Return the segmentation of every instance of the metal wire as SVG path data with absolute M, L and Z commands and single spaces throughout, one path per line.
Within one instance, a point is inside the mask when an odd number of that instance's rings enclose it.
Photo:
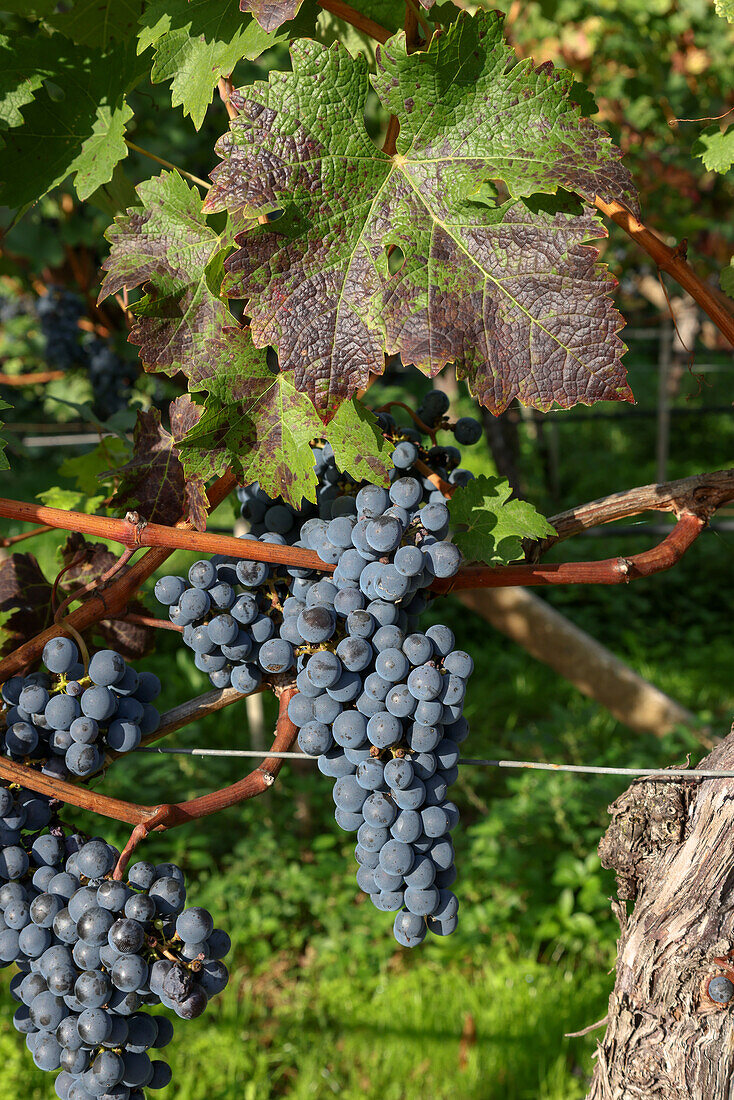
M 527 769 L 547 771 L 627 776 L 634 777 L 654 777 L 658 780 L 701 778 L 734 778 L 734 771 L 722 771 L 697 769 L 614 768 L 601 766 L 562 764 L 511 760 L 471 758 L 460 758 L 458 765 L 483 766 L 510 769 Z M 311 760 L 315 762 L 317 758 L 298 752 L 269 752 L 265 750 L 227 750 L 192 748 L 149 747 L 138 749 L 137 752 L 213 757 L 269 758 Z

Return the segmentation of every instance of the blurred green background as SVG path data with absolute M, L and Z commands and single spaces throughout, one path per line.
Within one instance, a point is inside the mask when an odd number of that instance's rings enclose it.
M 232 982 L 196 1024 L 179 1023 L 168 1051 L 175 1078 L 161 1100 L 341 1097 L 345 1100 L 577 1100 L 585 1095 L 596 1037 L 563 1038 L 604 1016 L 612 980 L 617 926 L 608 909 L 614 877 L 601 869 L 596 854 L 609 803 L 627 787 L 623 778 L 461 769 L 454 795 L 463 817 L 455 833 L 461 920 L 456 934 L 408 953 L 394 944 L 389 915 L 376 912 L 356 888 L 352 841 L 335 827 L 329 782 L 306 762 L 285 768 L 273 790 L 260 799 L 146 842 L 146 857 L 180 862 L 191 880 L 190 900 L 209 907 L 233 939 Z M 731 105 L 731 34 L 706 0 L 626 0 L 622 3 L 509 3 L 511 39 L 523 54 L 569 66 L 597 97 L 599 120 L 622 146 L 641 192 L 645 219 L 673 239 L 688 237 L 690 254 L 702 274 L 718 272 L 731 254 L 731 180 L 705 171 L 691 150 L 702 125 L 670 127 L 670 119 L 718 114 Z M 726 526 L 706 533 L 673 571 L 624 587 L 545 590 L 541 596 L 692 712 L 716 735 L 727 733 L 734 705 L 730 583 L 734 532 Z M 661 348 L 669 322 L 643 292 L 652 267 L 614 227 L 603 257 L 620 280 L 619 303 L 629 322 L 627 367 L 638 405 L 523 416 L 514 408 L 505 421 L 523 491 L 547 516 L 585 500 L 656 479 Z M 633 732 L 450 598 L 430 608 L 426 619 L 448 622 L 477 664 L 466 702 L 471 731 L 464 754 L 625 766 L 657 766 L 699 759 L 703 752 L 696 734 L 683 728 L 660 738 Z M 693 362 L 679 355 L 669 398 L 672 411 L 666 473 L 670 479 L 728 465 L 732 458 L 732 361 L 706 323 L 697 330 Z M 100 206 L 71 207 L 59 188 L 8 234 L 1 272 L 6 287 L 54 278 L 74 286 L 67 249 L 82 247 L 93 272 L 106 252 L 100 236 L 110 219 Z M 73 452 L 28 446 L 23 423 L 79 417 L 50 398 L 50 393 L 83 402 L 89 394 L 83 378 L 12 394 L 9 494 L 28 501 L 53 484 L 74 491 L 74 478 L 55 471 Z M 145 803 L 190 797 L 232 781 L 232 765 L 224 761 L 135 755 L 118 763 L 105 780 L 105 792 Z M 167 88 L 139 90 L 133 140 L 202 176 L 213 167 L 212 141 L 226 126 L 224 110 L 216 104 L 198 135 L 170 104 Z M 12 1002 L 5 992 L 0 1017 L 0 1100 L 41 1099 L 52 1093 L 48 1077 L 35 1070 L 11 1022 Z M 144 663 L 163 679 L 162 710 L 205 690 L 208 686 L 174 636 L 162 633 L 157 652 Z M 252 736 L 243 702 L 180 732 L 171 744 L 247 747 Z M 638 553 L 659 539 L 639 519 L 640 531 L 576 539 L 555 551 L 555 561 Z M 34 339 L 19 320 L 0 336 L 3 370 L 26 370 Z M 372 388 L 370 403 L 424 393 L 427 383 L 405 371 Z M 17 548 L 37 555 L 49 578 L 55 575 L 60 534 L 49 534 Z M 176 394 L 170 382 L 144 376 L 135 390 L 142 405 Z M 124 827 L 80 814 L 73 820 L 121 845 L 127 837 Z M 123 191 L 156 167 L 131 155 L 118 182 Z M 495 470 L 484 440 L 466 456 L 476 473 Z M 212 528 L 230 531 L 236 515 L 230 500 L 212 518 Z M 262 73 L 262 66 L 242 62 L 234 77 L 241 84 Z M 473 407 L 462 385 L 451 411 L 469 415 Z M 167 568 L 184 571 L 194 558 L 178 553 Z M 265 700 L 265 732 L 273 729 L 273 700 Z M 282 53 L 262 59 L 263 66 L 288 64 Z M 2 522 L 1 534 L 17 534 L 23 525 Z

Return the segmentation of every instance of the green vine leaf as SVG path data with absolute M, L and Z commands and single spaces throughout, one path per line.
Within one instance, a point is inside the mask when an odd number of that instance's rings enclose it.
M 19 208 L 40 198 L 69 175 L 73 176 L 79 198 L 83 200 L 111 179 L 116 164 L 127 155 L 124 134 L 126 124 L 133 115 L 125 97 L 145 74 L 145 68 L 136 58 L 132 49 L 121 45 L 105 51 L 72 44 L 64 39 L 37 37 L 12 43 L 22 62 L 15 71 L 15 91 L 6 89 L 6 102 L 15 100 L 16 108 L 22 107 L 22 123 L 4 134 L 6 144 L 0 163 L 0 202 L 12 208 Z
M 0 435 L 0 471 L 10 469 L 10 464 L 4 449 L 7 447 L 7 441 Z M 12 408 L 9 404 L 0 398 L 0 412 Z M 0 419 L 0 429 L 4 428 L 4 422 Z
M 555 534 L 555 530 L 548 522 L 529 502 L 510 498 L 512 490 L 506 479 L 481 475 L 457 490 L 448 502 L 453 539 L 466 560 L 481 562 L 491 565 L 509 563 L 523 557 L 522 539 L 542 539 Z
M 186 183 L 176 172 L 165 172 L 140 184 L 136 191 L 143 207 L 130 209 L 115 221 L 105 234 L 113 247 L 103 267 L 106 271 L 99 298 L 100 302 L 120 290 L 145 285 L 146 295 L 130 309 L 136 318 L 129 339 L 140 347 L 141 358 L 146 368 L 172 375 L 181 370 L 188 376 L 192 389 L 206 385 L 217 368 L 208 351 L 209 343 L 220 336 L 225 325 L 234 321 L 219 295 L 223 271 L 223 259 L 235 235 L 230 224 L 218 233 L 201 213 L 201 198 L 197 188 Z
M 21 125 L 23 121 L 22 109 L 33 100 L 36 91 L 43 85 L 44 73 L 41 67 L 29 66 L 28 56 L 23 47 L 31 45 L 31 39 L 13 40 L 6 36 L 0 36 L 0 131 Z
M 303 497 L 314 502 L 317 483 L 311 441 L 325 435 L 333 448 L 338 468 L 358 480 L 366 478 L 385 486 L 389 485 L 390 451 L 373 417 L 359 402 L 345 404 L 326 432 L 309 399 L 295 389 L 292 372 L 273 372 L 262 357 L 256 360 L 248 330 L 231 330 L 219 350 L 221 372 L 211 388 L 202 417 L 178 447 L 186 476 L 206 480 L 232 467 L 240 483 L 247 484 L 257 480 L 266 492 L 299 507 Z M 236 402 L 224 400 L 222 394 L 236 394 Z
M 734 298 L 734 259 L 732 259 L 729 266 L 723 269 L 720 275 L 720 284 L 721 288 L 730 298 Z
M 75 0 L 71 7 L 63 5 L 67 10 L 55 11 L 43 20 L 57 30 L 77 43 L 105 48 L 113 41 L 124 42 L 129 41 L 133 35 L 142 9 L 142 0 Z
M 715 125 L 704 130 L 694 144 L 692 150 L 693 154 L 701 159 L 706 169 L 721 174 L 726 174 L 734 164 L 734 126 L 731 126 L 723 132 Z
M 227 262 L 226 292 L 245 301 L 256 345 L 275 344 L 282 364 L 328 422 L 341 402 L 383 369 L 385 351 L 433 375 L 453 360 L 481 402 L 498 413 L 514 398 L 543 409 L 602 399 L 631 400 L 620 359 L 625 347 L 616 334 L 623 324 L 610 299 L 613 280 L 593 263 L 598 253 L 584 242 L 606 233 L 589 211 L 578 215 L 521 201 L 534 194 L 570 191 L 589 201 L 597 194 L 637 207 L 631 180 L 608 136 L 582 115 L 570 96 L 572 74 L 527 60 L 516 63 L 502 36 L 502 17 L 494 13 L 462 14 L 446 33 L 435 36 L 427 50 L 408 55 L 403 32 L 378 49 L 374 86 L 384 107 L 401 120 L 395 157 L 375 149 L 362 120 L 369 85 L 366 58 L 307 40 L 292 44 L 293 73 L 271 73 L 268 81 L 243 90 L 236 102 L 241 112 L 217 147 L 222 158 L 204 209 L 229 211 L 250 220 L 237 252 Z M 511 198 L 490 195 L 486 184 L 500 179 Z M 387 253 L 396 248 L 404 263 L 391 275 Z M 283 212 L 271 225 L 255 225 L 256 214 Z
M 298 21 L 278 34 L 275 28 L 269 33 L 261 27 L 255 19 L 243 17 L 231 0 L 156 0 L 145 9 L 140 21 L 141 27 L 138 37 L 138 54 L 154 45 L 155 53 L 151 74 L 152 83 L 171 81 L 172 107 L 183 106 L 184 115 L 190 115 L 197 131 L 201 126 L 219 78 L 230 74 L 240 59 L 254 60 L 267 49 L 312 30 L 315 22 L 315 5 L 310 1 Z

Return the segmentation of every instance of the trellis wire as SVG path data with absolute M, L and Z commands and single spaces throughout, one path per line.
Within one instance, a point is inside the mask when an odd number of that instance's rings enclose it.
M 460 758 L 458 765 L 484 766 L 511 769 L 528 769 L 548 771 L 640 777 L 654 777 L 658 780 L 689 778 L 734 778 L 734 771 L 721 771 L 698 769 L 613 768 L 602 766 L 563 764 L 510 760 L 501 760 L 474 758 Z M 299 752 L 269 752 L 265 750 L 226 750 L 194 748 L 147 747 L 136 750 L 137 752 L 212 757 L 228 757 L 293 759 L 317 761 L 317 757 L 312 757 Z

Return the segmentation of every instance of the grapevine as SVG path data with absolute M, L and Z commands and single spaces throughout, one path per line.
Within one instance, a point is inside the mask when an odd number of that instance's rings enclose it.
M 437 951 L 461 927 L 462 875 L 453 844 L 461 819 L 456 783 L 462 754 L 471 733 L 464 702 L 484 690 L 449 621 L 435 621 L 442 597 L 461 590 L 569 585 L 626 585 L 671 568 L 691 549 L 718 509 L 734 501 L 734 471 L 728 469 L 626 491 L 547 518 L 500 477 L 472 472 L 471 450 L 485 438 L 482 421 L 455 408 L 500 417 L 515 403 L 541 411 L 632 400 L 611 251 L 598 263 L 607 218 L 696 301 L 720 339 L 734 343 L 734 310 L 678 245 L 645 224 L 632 164 L 590 114 L 590 98 L 567 71 L 514 52 L 511 15 L 407 0 L 395 17 L 389 5 L 215 0 L 206 5 L 138 3 L 134 16 L 72 1 L 9 16 L 0 47 L 14 56 L 0 106 L 4 148 L 0 202 L 13 212 L 9 230 L 54 208 L 59 238 L 39 270 L 26 270 L 10 248 L 0 290 L 0 383 L 37 422 L 56 402 L 95 437 L 94 449 L 64 464 L 61 484 L 31 501 L 4 481 L 0 517 L 36 526 L 0 541 L 0 720 L 0 967 L 12 967 L 13 1026 L 61 1100 L 143 1100 L 172 1083 L 171 1069 L 157 1054 L 175 1039 L 168 1011 L 185 1023 L 201 1016 L 229 983 L 230 936 L 190 894 L 182 866 L 146 860 L 147 838 L 266 793 L 295 751 L 312 759 L 338 828 L 353 837 L 356 884 L 384 922 L 379 951 Z M 270 751 L 252 771 L 197 798 L 144 805 L 109 796 L 104 779 L 116 763 L 215 711 L 240 715 L 261 692 L 275 696 L 278 713 Z M 657 544 L 625 557 L 545 561 L 550 548 L 593 527 L 653 510 L 674 519 Z M 144 127 L 131 124 L 145 78 L 164 84 L 203 139 L 185 167 L 147 147 Z M 160 711 L 161 681 L 144 664 L 162 630 L 212 689 Z M 76 827 L 75 807 L 132 827 L 121 849 Z M 18 542 L 69 531 L 54 577 Z M 714 173 L 728 158 L 726 130 L 705 146 L 704 165 Z M 729 1004 L 731 982 L 719 975 L 703 987 L 716 1006 Z M 239 511 L 235 528 L 213 529 L 212 513 L 226 501 Z M 245 59 L 266 78 L 236 83 L 234 68 Z M 270 71 L 257 59 L 273 46 L 290 61 Z M 0 471 L 24 451 L 0 438 Z M 451 368 L 446 388 L 426 388 L 413 368 L 432 379 Z

